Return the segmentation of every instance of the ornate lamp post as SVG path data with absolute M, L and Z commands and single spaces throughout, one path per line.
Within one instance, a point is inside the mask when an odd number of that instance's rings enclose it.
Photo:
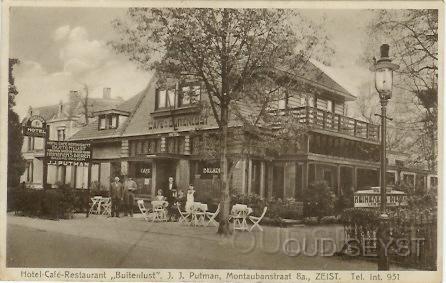
M 386 213 L 386 205 L 387 201 L 386 194 L 386 173 L 387 169 L 386 150 L 386 120 L 388 119 L 386 115 L 386 107 L 392 95 L 393 75 L 393 71 L 399 68 L 398 64 L 393 64 L 391 59 L 389 56 L 389 44 L 383 44 L 380 48 L 380 57 L 369 69 L 375 73 L 375 87 L 379 95 L 381 106 L 381 133 L 381 169 L 380 192 L 381 201 L 380 206 L 381 213 L 380 218 L 380 223 L 377 235 L 377 246 L 379 259 L 378 264 L 378 270 L 389 270 L 389 260 L 387 252 L 385 248 L 388 240 L 388 216 Z

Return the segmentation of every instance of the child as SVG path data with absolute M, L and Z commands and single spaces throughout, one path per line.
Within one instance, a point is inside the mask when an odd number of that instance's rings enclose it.
M 186 202 L 185 209 L 186 211 L 190 211 L 191 208 L 194 202 L 194 195 L 195 191 L 193 185 L 191 184 L 188 189 L 186 198 Z
M 157 201 L 164 201 L 165 199 L 165 197 L 163 195 L 163 191 L 160 189 L 159 189 L 155 198 Z

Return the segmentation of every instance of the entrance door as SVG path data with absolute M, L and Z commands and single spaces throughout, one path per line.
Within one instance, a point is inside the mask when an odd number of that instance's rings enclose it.
M 275 198 L 279 198 L 283 199 L 284 193 L 284 169 L 283 165 L 275 165 L 273 171 L 273 197 Z
M 168 189 L 168 178 L 172 176 L 175 180 L 176 173 L 176 169 L 177 161 L 175 160 L 157 160 L 156 163 L 156 190 L 162 189 L 165 196 Z

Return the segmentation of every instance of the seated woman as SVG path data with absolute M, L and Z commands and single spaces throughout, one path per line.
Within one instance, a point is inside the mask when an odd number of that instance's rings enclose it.
M 157 195 L 155 196 L 155 200 L 160 201 L 164 201 L 167 199 L 163 196 L 163 192 L 160 188 L 157 192 Z

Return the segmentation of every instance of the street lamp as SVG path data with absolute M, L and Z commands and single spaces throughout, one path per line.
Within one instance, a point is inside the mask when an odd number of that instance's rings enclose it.
M 399 68 L 398 64 L 393 64 L 391 59 L 389 56 L 389 44 L 383 44 L 380 48 L 380 58 L 376 61 L 374 63 L 369 69 L 375 73 L 375 87 L 379 95 L 381 107 L 381 134 L 381 169 L 380 192 L 381 201 L 380 206 L 381 211 L 379 228 L 377 232 L 377 246 L 379 259 L 378 264 L 378 270 L 389 270 L 389 260 L 386 249 L 386 246 L 388 238 L 388 216 L 386 212 L 386 205 L 387 201 L 386 194 L 386 167 L 387 163 L 386 156 L 386 122 L 388 118 L 386 115 L 386 107 L 392 95 L 393 77 L 393 71 Z

